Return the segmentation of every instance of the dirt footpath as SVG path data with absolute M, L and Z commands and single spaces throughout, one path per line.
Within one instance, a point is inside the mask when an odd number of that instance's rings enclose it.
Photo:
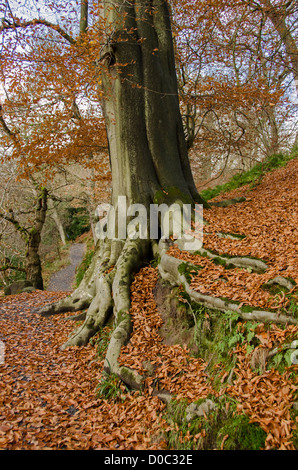
M 69 255 L 70 259 L 70 264 L 61 270 L 55 273 L 50 280 L 49 285 L 47 289 L 49 291 L 60 291 L 67 292 L 73 290 L 72 286 L 74 279 L 77 267 L 81 262 L 84 256 L 85 252 L 85 244 L 81 243 L 78 243 L 71 246 Z

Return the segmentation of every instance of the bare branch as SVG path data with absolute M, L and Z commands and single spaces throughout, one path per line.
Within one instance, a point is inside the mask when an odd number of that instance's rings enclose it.
M 0 266 L 0 272 L 5 272 L 7 270 L 11 269 L 16 270 L 22 272 L 26 272 L 25 268 L 20 267 L 9 264 L 4 264 L 6 265 Z
M 52 23 L 46 20 L 42 19 L 35 19 L 21 22 L 20 20 L 15 19 L 13 23 L 11 23 L 6 20 L 2 22 L 2 26 L 0 28 L 0 32 L 4 30 L 16 30 L 19 28 L 26 28 L 32 26 L 46 26 L 60 34 L 61 36 L 71 44 L 76 44 L 76 40 L 70 35 L 62 28 L 58 25 Z
M 20 234 L 24 240 L 26 240 L 28 236 L 28 232 L 26 228 L 20 225 L 20 224 L 15 218 L 12 210 L 10 210 L 8 214 L 1 211 L 0 212 L 0 218 L 1 218 L 11 223 Z

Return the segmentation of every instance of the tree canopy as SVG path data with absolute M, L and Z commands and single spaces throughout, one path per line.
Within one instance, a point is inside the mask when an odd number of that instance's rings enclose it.
M 296 23 L 297 8 L 295 2 L 271 1 L 239 1 L 235 2 L 174 0 L 170 1 L 179 87 L 179 95 L 186 139 L 194 163 L 203 173 L 202 160 L 209 169 L 205 176 L 210 177 L 221 171 L 227 161 L 238 168 L 247 168 L 256 160 L 285 148 L 294 140 L 297 132 L 294 108 L 297 100 L 295 85 L 297 81 L 297 30 Z M 102 74 L 109 65 L 105 59 L 109 54 L 109 40 L 115 26 L 103 13 L 103 2 L 82 1 L 32 2 L 5 1 L 1 8 L 1 70 L 2 94 L 1 123 L 2 145 L 5 149 L 5 160 L 9 157 L 18 158 L 25 169 L 28 163 L 35 168 L 46 165 L 53 168 L 58 164 L 75 160 L 97 167 L 102 177 L 109 177 L 106 134 L 101 107 L 103 95 Z M 138 41 L 145 41 L 146 37 L 140 37 Z M 152 54 L 159 54 L 153 47 Z M 144 86 L 137 82 L 133 86 Z

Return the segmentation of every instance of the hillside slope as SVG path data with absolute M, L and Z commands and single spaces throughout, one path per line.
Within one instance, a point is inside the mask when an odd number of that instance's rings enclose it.
M 260 183 L 252 189 L 246 186 L 228 193 L 224 193 L 212 201 L 244 197 L 247 201 L 226 207 L 214 207 L 210 210 L 204 210 L 204 217 L 210 223 L 205 227 L 204 238 L 204 247 L 221 254 L 232 256 L 242 256 L 255 257 L 265 261 L 269 268 L 262 275 L 248 272 L 244 270 L 226 270 L 221 266 L 214 266 L 214 263 L 199 256 L 195 257 L 187 255 L 176 254 L 180 257 L 205 266 L 193 280 L 193 286 L 199 287 L 202 292 L 226 297 L 260 307 L 280 307 L 285 304 L 276 301 L 269 293 L 261 289 L 262 285 L 277 276 L 293 279 L 298 284 L 298 201 L 297 196 L 298 174 L 298 159 L 294 159 L 285 166 L 267 174 Z M 219 232 L 241 236 L 234 239 L 217 236 Z M 283 299 L 284 303 L 289 299 Z
M 217 200 L 229 199 L 241 196 L 246 198 L 245 202 L 226 207 L 213 207 L 203 213 L 208 222 L 204 235 L 204 247 L 227 257 L 234 255 L 261 258 L 268 266 L 266 273 L 255 273 L 248 269 L 236 268 L 216 263 L 207 257 L 181 252 L 175 244 L 167 253 L 200 268 L 191 272 L 191 288 L 216 297 L 228 298 L 242 305 L 255 306 L 276 312 L 277 324 L 256 322 L 241 322 L 239 317 L 230 313 L 212 312 L 205 308 L 197 309 L 194 313 L 195 305 L 191 309 L 191 313 L 196 315 L 197 337 L 188 343 L 197 342 L 199 358 L 190 358 L 185 348 L 158 342 L 158 332 L 162 322 L 151 292 L 156 282 L 156 272 L 149 267 L 136 278 L 133 296 L 132 312 L 135 327 L 132 339 L 123 352 L 122 361 L 144 374 L 144 361 L 152 363 L 156 367 L 153 381 L 158 378 L 160 388 L 167 390 L 180 399 L 186 398 L 191 401 L 217 394 L 227 393 L 238 400 L 237 410 L 245 413 L 267 433 L 265 448 L 293 448 L 291 433 L 295 427 L 295 421 L 291 421 L 291 413 L 297 382 L 297 366 L 291 360 L 293 350 L 288 351 L 286 357 L 281 354 L 283 346 L 298 338 L 298 325 L 279 326 L 278 315 L 282 313 L 298 319 L 297 297 L 298 265 L 297 235 L 298 213 L 297 189 L 298 179 L 298 159 L 289 162 L 287 166 L 270 172 L 255 188 L 243 187 L 228 194 L 222 194 Z M 285 289 L 280 286 L 266 289 L 264 285 L 278 276 L 290 281 L 291 289 Z M 239 236 L 231 238 L 218 237 L 219 233 Z M 189 299 L 182 293 L 181 300 L 189 304 Z M 220 358 L 218 362 L 212 360 L 214 355 Z M 220 378 L 221 386 L 214 384 Z M 210 384 L 216 388 L 211 393 Z M 200 439 L 204 441 L 202 434 L 198 433 Z M 170 320 L 175 322 L 175 313 Z M 274 363 L 267 364 L 272 357 Z M 276 367 L 283 362 L 284 367 Z M 204 355 L 204 364 L 200 356 Z

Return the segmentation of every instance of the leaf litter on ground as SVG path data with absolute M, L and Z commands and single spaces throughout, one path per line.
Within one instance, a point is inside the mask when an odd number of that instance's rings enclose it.
M 171 393 L 178 399 L 186 399 L 190 402 L 216 394 L 205 372 L 206 364 L 202 359 L 192 357 L 185 345 L 165 345 L 158 332 L 163 323 L 152 293 L 158 277 L 157 269 L 147 265 L 137 273 L 131 288 L 131 313 L 133 321 L 133 332 L 130 342 L 122 349 L 119 362 L 144 374 L 148 361 L 154 366 L 154 376 L 146 378 L 146 389 L 142 392 L 123 393 L 121 400 L 105 399 L 96 395 L 95 391 L 103 375 L 103 360 L 97 359 L 95 343 L 80 348 L 72 347 L 62 352 L 60 348 L 74 329 L 73 322 L 66 321 L 67 313 L 44 318 L 33 312 L 37 307 L 66 296 L 68 292 L 37 292 L 6 297 L 0 300 L 0 339 L 5 343 L 5 361 L 0 367 L 0 449 L 116 449 L 120 450 L 163 449 L 168 445 L 164 434 L 170 427 L 163 417 L 165 405 L 154 393 L 154 383 L 158 381 L 159 387 Z M 297 233 L 298 214 L 297 187 L 298 160 L 292 160 L 288 165 L 271 173 L 253 190 L 246 187 L 233 191 L 227 197 L 246 196 L 246 202 L 225 208 L 215 207 L 204 214 L 209 223 L 208 234 L 203 237 L 206 248 L 231 255 L 251 256 L 263 259 L 269 267 L 265 274 L 256 274 L 236 268 L 227 270 L 206 258 L 171 249 L 169 253 L 184 260 L 199 264 L 203 269 L 193 273 L 192 287 L 216 296 L 224 296 L 247 304 L 265 308 L 285 306 L 286 296 L 277 299 L 261 288 L 264 283 L 278 275 L 298 280 Z M 267 436 L 265 449 L 293 449 L 292 434 L 295 424 L 291 419 L 290 412 L 297 386 L 292 377 L 297 377 L 297 365 L 292 365 L 282 374 L 273 368 L 260 374 L 252 370 L 244 345 L 233 350 L 237 358 L 234 382 L 224 391 L 237 399 L 239 413 L 245 413 L 265 430 Z M 296 338 L 298 329 L 295 325 L 282 328 L 272 324 L 269 333 L 259 325 L 257 333 L 263 340 L 262 346 L 281 344 L 289 337 Z M 218 232 L 243 234 L 245 238 L 234 240 L 217 237 Z M 228 195 L 220 195 L 217 200 L 224 199 Z

